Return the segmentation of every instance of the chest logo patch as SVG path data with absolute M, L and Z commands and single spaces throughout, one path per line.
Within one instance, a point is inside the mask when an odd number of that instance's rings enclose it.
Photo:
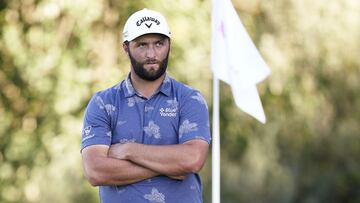
M 175 117 L 177 116 L 178 104 L 177 100 L 175 97 L 174 99 L 168 100 L 166 101 L 167 105 L 166 106 L 168 107 L 164 108 L 160 108 L 159 110 L 160 116 L 165 117 Z
M 160 116 L 165 117 L 176 117 L 177 115 L 177 108 L 161 108 L 159 109 L 160 115 Z

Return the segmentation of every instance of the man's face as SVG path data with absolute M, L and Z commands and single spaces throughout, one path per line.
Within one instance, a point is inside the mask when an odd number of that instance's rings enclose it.
M 137 75 L 142 79 L 148 81 L 153 81 L 161 77 L 165 72 L 167 68 L 169 52 L 170 50 L 170 43 L 168 38 L 162 35 L 158 34 L 147 34 L 142 36 L 141 36 L 128 43 L 128 52 L 132 67 L 136 75 Z

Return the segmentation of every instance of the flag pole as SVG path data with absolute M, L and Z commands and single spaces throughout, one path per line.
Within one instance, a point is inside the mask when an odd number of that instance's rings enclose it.
M 212 131 L 212 203 L 220 203 L 220 149 L 220 141 L 219 120 L 219 81 L 217 77 L 213 74 L 213 111 L 212 118 L 213 122 Z

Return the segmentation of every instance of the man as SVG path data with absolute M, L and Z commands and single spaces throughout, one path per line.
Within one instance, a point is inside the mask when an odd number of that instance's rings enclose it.
M 207 157 L 210 140 L 210 135 L 208 113 L 206 102 L 199 92 L 172 79 L 166 72 L 169 53 L 171 35 L 166 20 L 160 13 L 147 9 L 143 9 L 131 15 L 124 26 L 123 37 L 123 48 L 129 57 L 131 64 L 131 69 L 127 78 L 113 87 L 99 92 L 94 95 L 89 103 L 85 114 L 81 148 L 85 176 L 93 186 L 99 186 L 99 194 L 102 203 L 196 203 L 202 202 L 202 187 L 198 173 L 203 166 Z

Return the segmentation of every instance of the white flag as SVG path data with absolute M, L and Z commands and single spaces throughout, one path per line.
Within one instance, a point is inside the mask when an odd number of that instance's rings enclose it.
M 258 92 L 256 86 L 256 84 L 262 81 L 269 75 L 270 71 L 242 24 L 230 0 L 212 0 L 212 7 L 212 69 L 215 76 L 216 77 L 230 85 L 234 96 L 236 105 L 242 110 L 255 118 L 265 124 L 266 119 Z

